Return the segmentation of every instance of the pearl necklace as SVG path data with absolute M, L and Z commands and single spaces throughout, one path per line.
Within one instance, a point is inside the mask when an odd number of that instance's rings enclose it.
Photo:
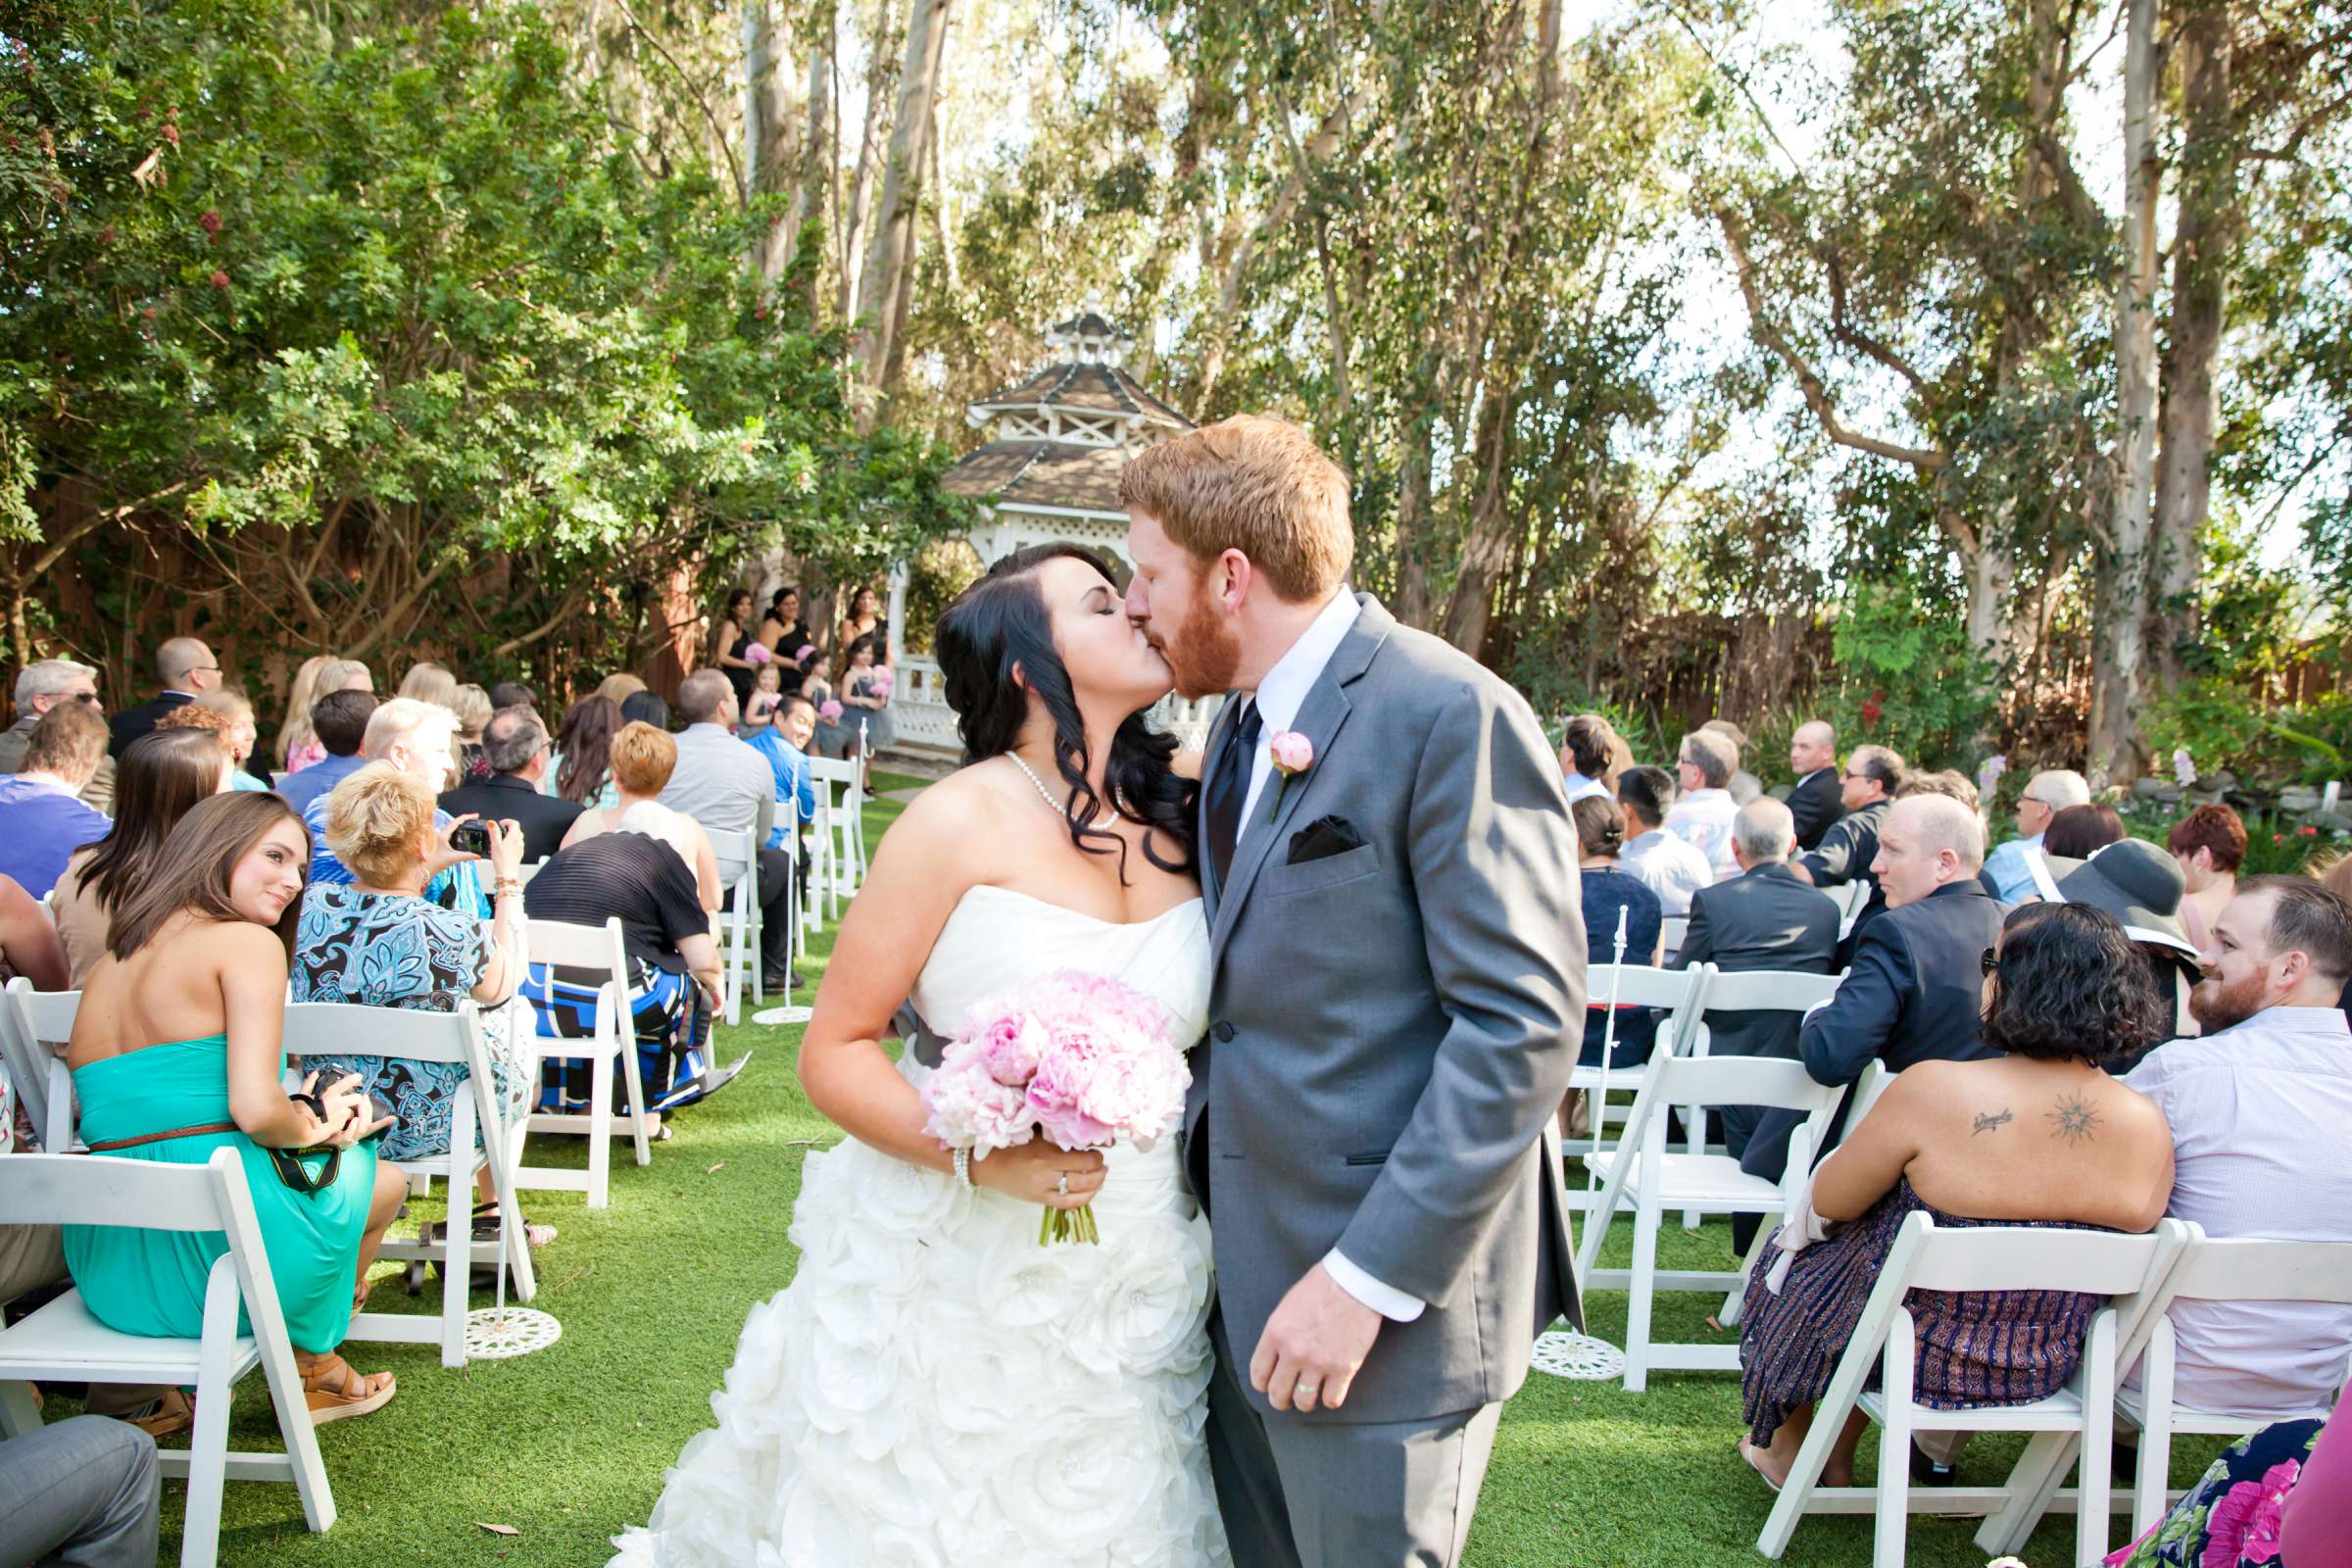
M 1023 773 L 1037 790 L 1042 800 L 1056 816 L 1068 821 L 1069 811 L 1066 804 L 1057 802 L 1045 783 L 1017 754 L 1008 751 L 1006 755 Z M 1105 831 L 1116 825 L 1119 819 L 1115 808 L 1092 825 L 1090 831 Z

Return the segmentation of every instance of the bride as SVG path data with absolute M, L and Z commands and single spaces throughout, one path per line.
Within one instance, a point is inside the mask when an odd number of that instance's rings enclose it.
M 648 1525 L 615 1539 L 614 1568 L 847 1568 L 851 1565 L 1070 1564 L 1202 1568 L 1228 1560 L 1203 1450 L 1210 1271 L 1206 1225 L 1180 1187 L 1174 1145 L 1068 1152 L 1041 1139 L 971 1161 L 968 1189 L 924 1126 L 915 1037 L 895 1065 L 880 1043 L 904 1001 L 935 1034 L 952 1033 L 971 1004 L 1040 973 L 1071 968 L 1116 976 L 1162 1004 L 1181 1044 L 1201 1034 L 1209 990 L 1208 937 L 1192 868 L 1194 782 L 1141 713 L 1172 687 L 1168 666 L 1128 619 L 1105 564 L 1076 545 L 1045 544 L 1008 555 L 956 601 L 939 622 L 936 648 L 968 765 L 923 793 L 888 831 L 841 929 L 799 1060 L 808 1099 L 851 1137 L 808 1157 L 790 1234 L 802 1256 L 792 1285 L 751 1311 L 710 1429 L 688 1442 Z M 1073 1207 L 1093 1201 L 1102 1244 L 1039 1246 L 1039 1205 Z

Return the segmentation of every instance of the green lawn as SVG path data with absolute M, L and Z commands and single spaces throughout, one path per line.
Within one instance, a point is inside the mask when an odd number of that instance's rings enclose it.
M 356 1366 L 397 1371 L 402 1392 L 382 1412 L 319 1431 L 341 1519 L 325 1537 L 308 1535 L 290 1486 L 229 1484 L 220 1560 L 233 1568 L 273 1568 L 284 1563 L 601 1565 L 608 1536 L 646 1517 L 681 1443 L 706 1425 L 747 1309 L 787 1283 L 796 1259 L 786 1235 L 805 1152 L 838 1136 L 800 1095 L 792 1068 L 798 1031 L 722 1030 L 721 1056 L 758 1049 L 746 1077 L 710 1104 L 687 1110 L 642 1171 L 616 1143 L 611 1208 L 590 1214 L 577 1195 L 531 1194 L 529 1213 L 562 1229 L 540 1259 L 540 1305 L 563 1322 L 561 1342 L 527 1358 L 444 1371 L 431 1348 L 347 1346 Z M 1468 1555 L 1477 1568 L 1749 1564 L 1769 1497 L 1734 1451 L 1740 1399 L 1731 1375 L 1661 1374 L 1642 1396 L 1609 1385 L 1563 1383 L 1539 1374 L 1506 1411 Z M 1868 1561 L 1870 1521 L 1852 1517 L 1806 1521 L 1786 1560 L 1841 1567 Z M 1915 1518 L 1910 1561 L 1982 1568 L 1971 1522 Z M 1692 1238 L 1670 1227 L 1663 1265 L 1704 1268 L 1729 1257 L 1727 1228 L 1716 1223 Z M 249 1380 L 233 1420 L 232 1443 L 275 1446 L 267 1394 Z M 1658 1319 L 1664 1337 L 1696 1337 L 1712 1304 L 1706 1298 L 1666 1296 Z M 2035 1565 L 2071 1561 L 2070 1516 L 2043 1526 L 2027 1556 Z M 1969 1479 L 1996 1479 L 2015 1444 L 1984 1443 L 1963 1464 Z M 1593 1331 L 1621 1342 L 1625 1297 L 1602 1292 L 1592 1301 Z M 166 1487 L 164 1562 L 177 1561 L 180 1489 Z M 429 1310 L 438 1287 L 411 1302 L 387 1277 L 370 1306 Z M 577 1144 L 539 1140 L 533 1159 L 580 1159 Z M 878 802 L 869 820 L 869 845 L 898 808 Z M 2213 1450 L 2181 1446 L 2176 1476 Z M 1608 1260 L 1626 1262 L 1628 1227 L 1618 1226 Z M 830 946 L 817 941 L 812 972 Z

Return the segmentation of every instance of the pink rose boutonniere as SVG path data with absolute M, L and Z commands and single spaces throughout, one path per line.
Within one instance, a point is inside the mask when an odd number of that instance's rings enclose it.
M 1269 757 L 1274 768 L 1281 776 L 1269 816 L 1269 822 L 1278 814 L 1289 783 L 1311 766 L 1314 760 L 1314 750 L 1311 740 L 1301 732 L 1277 731 L 1267 743 Z

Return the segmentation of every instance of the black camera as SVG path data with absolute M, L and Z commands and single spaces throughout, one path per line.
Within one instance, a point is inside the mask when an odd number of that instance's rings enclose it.
M 454 850 L 487 858 L 491 851 L 490 831 L 486 824 L 478 821 L 468 821 L 458 824 L 452 829 L 449 842 Z

